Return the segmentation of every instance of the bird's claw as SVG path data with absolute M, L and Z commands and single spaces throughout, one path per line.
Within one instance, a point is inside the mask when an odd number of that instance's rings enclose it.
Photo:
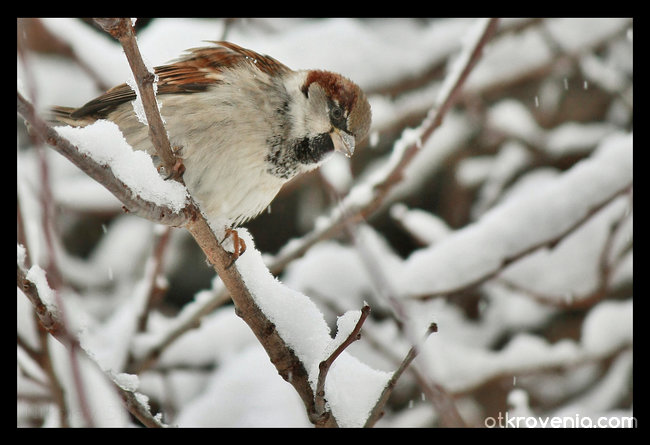
M 244 253 L 246 249 L 246 245 L 243 239 L 239 236 L 237 231 L 233 229 L 226 228 L 225 232 L 225 236 L 221 243 L 222 245 L 228 237 L 232 236 L 233 240 L 234 251 L 231 255 L 231 263 L 225 268 L 227 269 L 231 268 L 239 257 Z
M 176 158 L 176 161 L 174 165 L 168 175 L 164 178 L 165 180 L 174 179 L 181 179 L 185 171 L 185 167 L 181 158 Z

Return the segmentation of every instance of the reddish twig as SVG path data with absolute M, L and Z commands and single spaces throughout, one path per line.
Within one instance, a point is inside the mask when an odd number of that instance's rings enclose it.
M 89 356 L 81 346 L 77 337 L 71 333 L 67 328 L 65 322 L 61 317 L 61 308 L 59 305 L 57 314 L 50 310 L 44 302 L 35 283 L 28 279 L 25 271 L 19 264 L 17 267 L 17 285 L 32 303 L 36 310 L 40 323 L 46 331 L 66 347 L 71 354 L 84 354 L 89 361 L 99 367 L 93 358 Z M 146 426 L 151 426 L 160 427 L 164 425 L 152 415 L 149 411 L 138 399 L 133 392 L 127 390 L 116 384 L 113 380 L 109 378 L 121 397 L 126 403 L 127 409 Z M 93 423 L 87 419 L 89 414 L 84 414 L 84 419 L 90 427 Z M 82 408 L 85 412 L 90 409 L 82 404 Z M 73 379 L 78 380 L 76 375 Z M 75 372 L 73 365 L 73 373 Z
M 387 402 L 397 382 L 406 369 L 408 369 L 410 365 L 417 355 L 417 348 L 412 346 L 398 367 L 394 372 L 381 394 L 364 425 L 364 427 L 373 427 L 376 423 L 383 415 L 383 408 Z M 426 336 L 437 331 L 437 325 L 433 322 L 427 331 Z
M 150 137 L 166 171 L 171 173 L 178 181 L 180 178 L 175 167 L 177 160 L 172 149 L 166 130 L 159 112 L 153 85 L 156 80 L 155 74 L 149 71 L 142 58 L 135 36 L 135 31 L 129 18 L 95 18 L 94 21 L 106 31 L 119 41 L 123 48 L 136 81 L 138 96 L 141 98 L 148 125 Z
M 250 327 L 264 348 L 280 374 L 293 385 L 303 401 L 308 412 L 313 412 L 314 397 L 304 365 L 286 344 L 271 322 L 258 306 L 236 267 L 229 267 L 233 258 L 219 243 L 212 229 L 203 217 L 194 201 L 188 207 L 191 217 L 185 226 L 203 251 L 229 291 L 238 313 Z M 133 71 L 147 117 L 153 144 L 167 171 L 175 172 L 176 159 L 170 145 L 157 105 L 152 86 L 154 78 L 142 61 L 130 19 L 108 18 L 95 20 L 102 28 L 120 41 Z M 328 426 L 336 426 L 336 421 L 332 416 L 324 423 Z M 174 178 L 182 183 L 182 178 Z
M 328 372 L 337 357 L 351 344 L 355 341 L 359 340 L 361 328 L 370 311 L 370 306 L 364 305 L 361 311 L 361 315 L 354 328 L 343 342 L 332 352 L 328 358 L 320 362 L 319 367 L 319 372 L 315 394 L 314 413 L 314 417 L 318 422 L 322 421 L 323 417 L 329 415 L 326 409 L 325 388 L 325 384 Z

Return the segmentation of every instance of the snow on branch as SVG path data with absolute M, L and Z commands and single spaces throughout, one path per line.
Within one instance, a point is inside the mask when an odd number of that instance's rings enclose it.
M 30 139 L 18 121 L 18 426 L 316 426 L 320 427 L 487 426 L 487 415 L 525 412 L 527 416 L 560 415 L 619 418 L 631 415 L 633 282 L 632 151 L 633 82 L 632 19 L 498 19 L 369 19 L 57 19 L 37 19 L 69 47 L 56 62 L 33 48 L 20 53 L 18 111 L 27 123 Z M 230 269 L 229 240 L 221 245 L 178 178 L 163 180 L 146 154 L 134 152 L 110 123 L 101 121 L 82 129 L 48 126 L 31 105 L 79 105 L 97 93 L 97 84 L 128 83 L 136 91 L 165 171 L 181 172 L 156 105 L 156 78 L 141 57 L 161 65 L 226 28 L 235 43 L 272 55 L 295 69 L 331 69 L 359 82 L 368 96 L 374 114 L 370 140 L 351 160 L 336 157 L 319 173 L 300 176 L 281 191 L 270 209 L 238 232 L 249 248 Z M 99 183 L 124 205 L 97 206 L 106 194 Z M 39 148 L 39 138 L 74 163 Z M 39 161 L 52 173 L 47 182 Z M 116 38 L 107 40 L 98 25 Z M 20 95 L 30 91 L 31 104 Z
M 70 351 L 70 354 L 75 354 L 75 359 L 70 361 L 72 366 L 81 364 L 81 369 L 73 371 L 78 389 L 85 382 L 79 382 L 81 372 L 83 371 L 84 378 L 94 380 L 100 387 L 108 383 L 124 402 L 127 410 L 145 425 L 149 427 L 165 427 L 158 417 L 152 415 L 149 406 L 145 402 L 145 396 L 136 392 L 137 386 L 128 388 L 116 382 L 113 376 L 103 371 L 89 352 L 81 346 L 78 337 L 72 333 L 61 315 L 62 309 L 56 304 L 52 295 L 55 291 L 49 287 L 44 271 L 37 265 L 32 266 L 27 272 L 19 262 L 17 266 L 17 285 L 32 303 L 41 322 L 48 332 Z M 83 412 L 85 423 L 75 426 L 102 424 L 106 421 L 106 426 L 115 426 L 116 419 L 110 418 L 110 414 L 116 408 L 107 403 L 110 397 L 88 396 L 90 392 L 87 387 L 82 398 L 82 394 L 78 394 L 79 404 L 71 404 Z M 98 391 L 99 387 L 95 386 L 92 391 Z M 97 377 L 102 383 L 96 382 Z
M 175 226 L 183 225 L 189 217 L 186 201 L 186 189 L 180 184 L 168 183 L 158 176 L 149 156 L 142 153 L 138 154 L 132 150 L 114 124 L 101 121 L 82 129 L 67 127 L 55 129 L 45 122 L 35 111 L 32 104 L 17 92 L 17 111 L 31 127 L 34 133 L 87 174 L 105 187 L 123 203 L 125 211 L 131 212 L 155 222 Z M 78 145 L 73 144 L 67 137 L 71 137 Z
M 633 134 L 615 134 L 605 139 L 593 155 L 579 163 L 550 184 L 531 193 L 508 200 L 485 214 L 477 222 L 457 231 L 431 247 L 416 252 L 404 263 L 404 273 L 400 275 L 398 288 L 403 292 L 403 296 L 418 297 L 444 295 L 457 292 L 480 283 L 493 276 L 515 260 L 543 246 L 553 245 L 618 196 L 629 191 L 632 185 L 632 160 Z

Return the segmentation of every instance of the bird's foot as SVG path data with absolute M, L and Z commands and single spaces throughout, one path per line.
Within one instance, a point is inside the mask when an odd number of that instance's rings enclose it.
M 244 253 L 246 249 L 246 245 L 243 239 L 239 236 L 237 231 L 230 228 L 226 228 L 225 232 L 225 236 L 221 243 L 222 244 L 227 239 L 232 236 L 234 250 L 231 256 L 231 263 L 225 268 L 228 269 L 233 266 L 237 259 Z

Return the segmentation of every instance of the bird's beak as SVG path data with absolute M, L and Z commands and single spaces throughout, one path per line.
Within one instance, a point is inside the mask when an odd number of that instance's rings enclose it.
M 337 128 L 334 128 L 332 132 L 330 133 L 331 135 L 335 150 L 342 153 L 347 157 L 351 157 L 353 155 L 355 147 L 355 139 L 353 135 Z

